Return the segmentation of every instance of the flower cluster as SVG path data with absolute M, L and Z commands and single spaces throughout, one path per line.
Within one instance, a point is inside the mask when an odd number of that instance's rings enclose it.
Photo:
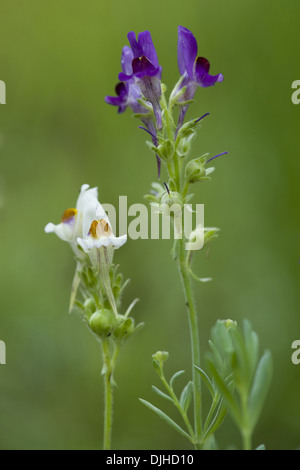
M 45 228 L 46 233 L 54 233 L 61 239 L 69 243 L 75 255 L 77 262 L 77 266 L 72 288 L 70 310 L 76 306 L 83 314 L 84 318 L 94 333 L 100 337 L 108 337 L 115 333 L 115 340 L 134 332 L 134 324 L 133 319 L 129 318 L 129 314 L 135 302 L 130 306 L 125 315 L 120 315 L 118 311 L 120 304 L 120 298 L 124 287 L 122 275 L 117 273 L 117 269 L 113 263 L 114 250 L 119 248 L 127 242 L 127 235 L 116 237 L 113 232 L 110 222 L 102 206 L 98 200 L 98 193 L 97 188 L 90 188 L 85 184 L 81 188 L 76 207 L 68 209 L 64 212 L 60 223 L 56 225 L 50 222 Z M 83 301 L 76 300 L 79 286 L 81 286 Z
M 151 136 L 154 147 L 159 147 L 163 139 L 163 129 L 168 118 L 164 109 L 164 86 L 161 81 L 162 73 L 162 68 L 159 63 L 156 51 L 149 31 L 145 31 L 138 34 L 138 40 L 134 32 L 127 34 L 130 46 L 125 46 L 122 51 L 121 62 L 122 71 L 119 75 L 119 82 L 116 87 L 116 96 L 106 96 L 105 101 L 109 104 L 118 107 L 119 113 L 125 112 L 127 106 L 131 108 L 136 117 L 140 118 L 144 126 L 140 128 L 147 131 Z M 223 81 L 223 74 L 213 76 L 209 74 L 210 65 L 207 59 L 197 56 L 198 49 L 196 40 L 191 31 L 179 25 L 178 32 L 178 66 L 181 77 L 171 94 L 170 99 L 171 106 L 177 105 L 181 108 L 178 122 L 177 131 L 181 128 L 188 107 L 194 97 L 197 87 L 208 87 Z M 160 175 L 161 155 L 155 151 Z
M 223 81 L 222 73 L 210 75 L 210 64 L 207 59 L 198 55 L 198 46 L 197 41 L 192 32 L 183 26 L 178 26 L 178 65 L 180 77 L 170 94 L 168 101 L 165 95 L 166 87 L 161 81 L 162 71 L 150 33 L 146 31 L 139 33 L 138 40 L 133 32 L 128 33 L 128 38 L 130 45 L 123 48 L 121 61 L 122 71 L 119 75 L 120 83 L 116 86 L 117 97 L 106 96 L 106 103 L 119 107 L 119 112 L 123 112 L 129 106 L 138 118 L 142 120 L 143 124 L 140 128 L 145 129 L 152 139 L 146 143 L 157 158 L 159 179 L 161 175 L 161 167 L 163 163 L 166 171 L 166 178 L 163 184 L 153 183 L 151 193 L 145 196 L 162 216 L 171 216 L 174 224 L 175 242 L 172 253 L 175 259 L 178 255 L 178 247 L 175 240 L 182 238 L 184 221 L 181 216 L 183 207 L 189 204 L 193 196 L 190 192 L 191 186 L 196 183 L 210 181 L 214 168 L 211 163 L 214 159 L 228 153 L 223 152 L 211 157 L 207 153 L 189 158 L 191 152 L 193 140 L 208 113 L 199 118 L 185 122 L 186 113 L 195 96 L 198 87 L 207 88 Z M 186 248 L 187 252 L 187 267 L 191 276 L 201 282 L 209 280 L 211 278 L 200 278 L 193 273 L 190 264 L 193 258 L 193 251 L 201 249 L 207 242 L 217 236 L 218 229 L 201 226 L 197 226 L 187 238 Z M 180 111 L 175 118 L 174 112 L 176 108 Z

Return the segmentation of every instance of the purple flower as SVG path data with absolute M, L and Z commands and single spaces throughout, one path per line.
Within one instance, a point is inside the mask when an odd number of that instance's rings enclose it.
M 178 99 L 178 104 L 183 103 L 187 101 L 192 100 L 196 92 L 198 86 L 203 87 L 209 87 L 223 81 L 223 75 L 220 74 L 213 76 L 209 74 L 210 64 L 208 60 L 202 57 L 197 57 L 198 51 L 197 41 L 191 31 L 179 25 L 178 32 L 178 64 L 180 73 L 182 77 L 182 80 L 176 92 L 177 94 L 184 87 L 186 87 L 186 91 Z M 181 127 L 188 105 L 183 105 L 179 122 Z
M 161 130 L 162 126 L 161 110 L 159 103 L 161 92 L 161 80 L 162 68 L 159 64 L 157 54 L 149 31 L 145 31 L 138 34 L 138 41 L 134 32 L 128 33 L 128 38 L 131 48 L 127 47 L 123 49 L 122 60 L 122 70 L 124 71 L 119 74 L 119 80 L 128 83 L 136 83 L 140 89 L 145 98 L 152 104 L 154 113 L 157 121 L 157 128 Z
M 106 103 L 119 107 L 119 113 L 124 112 L 129 105 L 134 113 L 140 113 L 142 114 L 147 113 L 147 110 L 139 104 L 137 100 L 142 97 L 141 92 L 137 84 L 135 84 L 133 79 L 129 79 L 126 81 L 122 81 L 118 83 L 115 89 L 117 97 L 106 96 L 105 99 Z M 132 51 L 129 46 L 125 46 L 122 51 L 121 62 L 122 71 L 123 71 L 122 75 L 129 77 L 132 73 L 132 67 L 133 55 Z
M 160 80 L 161 76 L 162 68 L 158 63 L 157 55 L 149 32 L 146 31 L 138 35 L 138 41 L 136 41 L 135 33 L 129 33 L 128 37 L 131 47 L 125 46 L 122 51 L 121 62 L 122 71 L 119 75 L 120 83 L 117 84 L 116 91 L 117 96 L 105 96 L 106 103 L 114 106 L 118 106 L 118 112 L 121 113 L 129 106 L 135 114 L 139 114 L 142 122 L 152 138 L 153 144 L 157 147 L 157 128 L 162 128 L 161 110 L 159 104 L 161 92 Z M 148 105 L 152 106 L 156 119 L 156 125 L 147 108 L 138 102 L 143 96 L 149 101 Z M 160 159 L 157 155 L 158 172 L 160 176 Z
M 198 48 L 196 39 L 192 33 L 187 29 L 179 25 L 178 32 L 178 63 L 180 74 L 186 78 L 184 78 L 185 84 L 189 89 L 189 85 L 193 84 L 195 87 L 190 87 L 189 91 L 192 92 L 188 98 L 189 99 L 194 95 L 197 86 L 203 87 L 207 87 L 215 85 L 215 83 L 223 81 L 223 75 L 220 74 L 213 76 L 209 74 L 210 64 L 208 60 L 202 57 L 197 57 Z

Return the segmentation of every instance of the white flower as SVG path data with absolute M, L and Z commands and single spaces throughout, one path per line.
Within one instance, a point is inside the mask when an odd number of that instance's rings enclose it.
M 76 208 L 71 208 L 66 210 L 63 215 L 60 223 L 56 225 L 52 223 L 47 224 L 45 228 L 45 233 L 54 233 L 64 241 L 69 242 L 73 250 L 79 258 L 81 254 L 77 242 L 78 237 L 85 237 L 88 231 L 97 211 L 105 217 L 105 213 L 101 205 L 98 200 L 98 192 L 97 188 L 93 188 L 89 189 L 89 185 L 85 184 L 81 188 L 79 196 L 77 201 Z
M 77 242 L 84 252 L 88 254 L 95 269 L 99 272 L 100 278 L 108 299 L 117 318 L 118 316 L 117 309 L 114 296 L 111 285 L 110 274 L 110 267 L 112 262 L 114 249 L 121 247 L 127 240 L 127 234 L 120 237 L 115 237 L 112 230 L 108 217 L 103 211 L 102 206 L 99 206 L 96 211 L 96 216 L 92 222 L 86 237 L 82 238 L 78 237 Z
M 127 239 L 127 234 L 120 237 L 117 237 L 113 234 L 111 226 L 108 218 L 104 212 L 101 205 L 96 211 L 96 217 L 92 222 L 90 226 L 86 237 L 82 238 L 78 237 L 77 242 L 81 247 L 85 253 L 90 253 L 91 250 L 98 249 L 102 247 L 106 247 L 111 246 L 116 249 L 120 248 L 122 246 L 126 243 Z
M 80 282 L 80 272 L 84 264 L 87 260 L 86 254 L 88 255 L 94 267 L 98 271 L 104 288 L 113 310 L 116 316 L 118 315 L 109 275 L 114 249 L 121 247 L 127 240 L 127 235 L 119 237 L 114 236 L 109 220 L 102 206 L 98 200 L 98 193 L 97 188 L 89 189 L 89 185 L 84 184 L 82 187 L 77 201 L 76 208 L 67 209 L 63 214 L 61 222 L 58 224 L 49 223 L 45 228 L 46 233 L 54 233 L 60 238 L 69 243 L 77 257 L 77 266 L 72 286 L 70 304 L 70 312 L 73 307 Z

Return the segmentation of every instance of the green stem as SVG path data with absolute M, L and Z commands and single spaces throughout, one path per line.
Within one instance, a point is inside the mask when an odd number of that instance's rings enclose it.
M 104 392 L 105 396 L 104 409 L 104 427 L 103 450 L 111 450 L 112 421 L 113 423 L 113 373 L 112 362 L 110 357 L 109 344 L 108 340 L 104 340 L 102 344 L 103 352 L 103 358 L 104 368 L 103 372 L 104 378 Z
M 163 374 L 161 377 L 162 382 L 172 399 L 174 404 L 178 410 L 181 415 L 189 433 L 193 441 L 194 443 L 195 441 L 195 436 L 194 432 L 187 415 L 185 411 L 183 410 L 177 397 L 173 390 L 168 383 Z
M 248 405 L 247 407 L 248 401 L 248 391 L 244 391 L 241 395 L 241 401 L 243 413 L 243 419 L 241 428 L 241 432 L 243 441 L 243 449 L 246 450 L 251 450 L 252 448 L 252 433 L 250 425 L 249 427 L 249 422 Z
M 186 264 L 185 242 L 183 238 L 179 240 L 179 257 L 178 259 L 179 269 L 183 285 L 187 310 L 188 312 L 190 333 L 191 341 L 193 373 L 194 403 L 194 415 L 195 433 L 197 440 L 201 440 L 202 428 L 202 419 L 201 412 L 202 414 L 201 397 L 201 378 L 195 369 L 193 365 L 200 366 L 200 346 L 197 315 L 188 268 Z
M 252 438 L 251 434 L 248 429 L 247 429 L 242 432 L 243 442 L 243 449 L 246 450 L 251 450 L 252 448 Z

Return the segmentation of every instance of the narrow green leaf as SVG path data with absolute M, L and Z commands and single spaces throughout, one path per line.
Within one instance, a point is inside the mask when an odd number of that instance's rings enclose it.
M 176 372 L 172 377 L 170 381 L 170 386 L 173 390 L 173 385 L 174 381 L 178 378 L 183 374 L 186 372 L 183 370 L 180 371 Z
M 244 332 L 245 342 L 248 360 L 250 368 L 250 373 L 251 379 L 252 379 L 256 369 L 258 361 L 259 347 L 259 341 L 258 336 L 253 330 L 251 324 L 248 320 L 244 320 Z
M 212 361 L 217 369 L 221 372 L 223 373 L 224 371 L 224 363 L 222 359 L 218 350 L 212 341 L 210 339 L 209 344 L 211 350 L 211 354 L 209 354 L 207 355 L 208 359 Z
M 232 343 L 229 331 L 223 322 L 219 320 L 212 329 L 211 336 L 212 334 L 212 340 L 213 342 L 217 347 L 220 353 L 224 354 L 225 353 L 226 355 L 231 353 L 233 349 Z
M 232 355 L 232 368 L 234 375 L 234 379 L 237 389 L 241 390 L 242 389 L 248 391 L 252 380 L 251 371 L 251 367 L 248 358 L 246 347 L 245 340 L 241 333 L 239 329 L 231 329 L 231 334 L 234 351 Z
M 140 398 L 139 400 L 147 407 L 155 413 L 163 420 L 172 427 L 172 428 L 185 437 L 190 441 L 192 441 L 191 437 L 176 423 L 167 415 L 162 411 L 153 405 L 149 402 Z
M 226 416 L 228 411 L 226 407 L 224 405 L 223 400 L 221 400 L 217 411 L 210 425 L 208 430 L 205 435 L 204 438 L 205 439 L 207 438 L 216 432 L 222 424 Z
M 234 397 L 232 393 L 228 387 L 224 382 L 222 378 L 212 362 L 209 361 L 209 365 L 217 386 L 233 418 L 239 427 L 241 424 L 241 420 L 239 407 L 235 401 Z
M 204 370 L 197 366 L 194 366 L 194 367 L 200 375 L 203 381 L 210 393 L 213 399 L 215 398 L 215 391 L 214 389 L 211 381 L 207 375 Z
M 249 397 L 248 405 L 249 415 L 251 417 L 251 421 L 252 429 L 254 428 L 260 415 L 262 409 L 264 404 L 271 381 L 272 375 L 272 359 L 270 351 L 266 351 L 262 357 L 258 365 Z
M 173 403 L 173 399 L 170 396 L 163 392 L 159 389 L 156 386 L 152 385 L 152 390 L 156 393 L 161 397 L 170 401 Z
M 192 399 L 193 393 L 193 382 L 191 381 L 189 381 L 182 391 L 180 398 L 180 404 L 185 413 L 187 413 L 188 410 Z

